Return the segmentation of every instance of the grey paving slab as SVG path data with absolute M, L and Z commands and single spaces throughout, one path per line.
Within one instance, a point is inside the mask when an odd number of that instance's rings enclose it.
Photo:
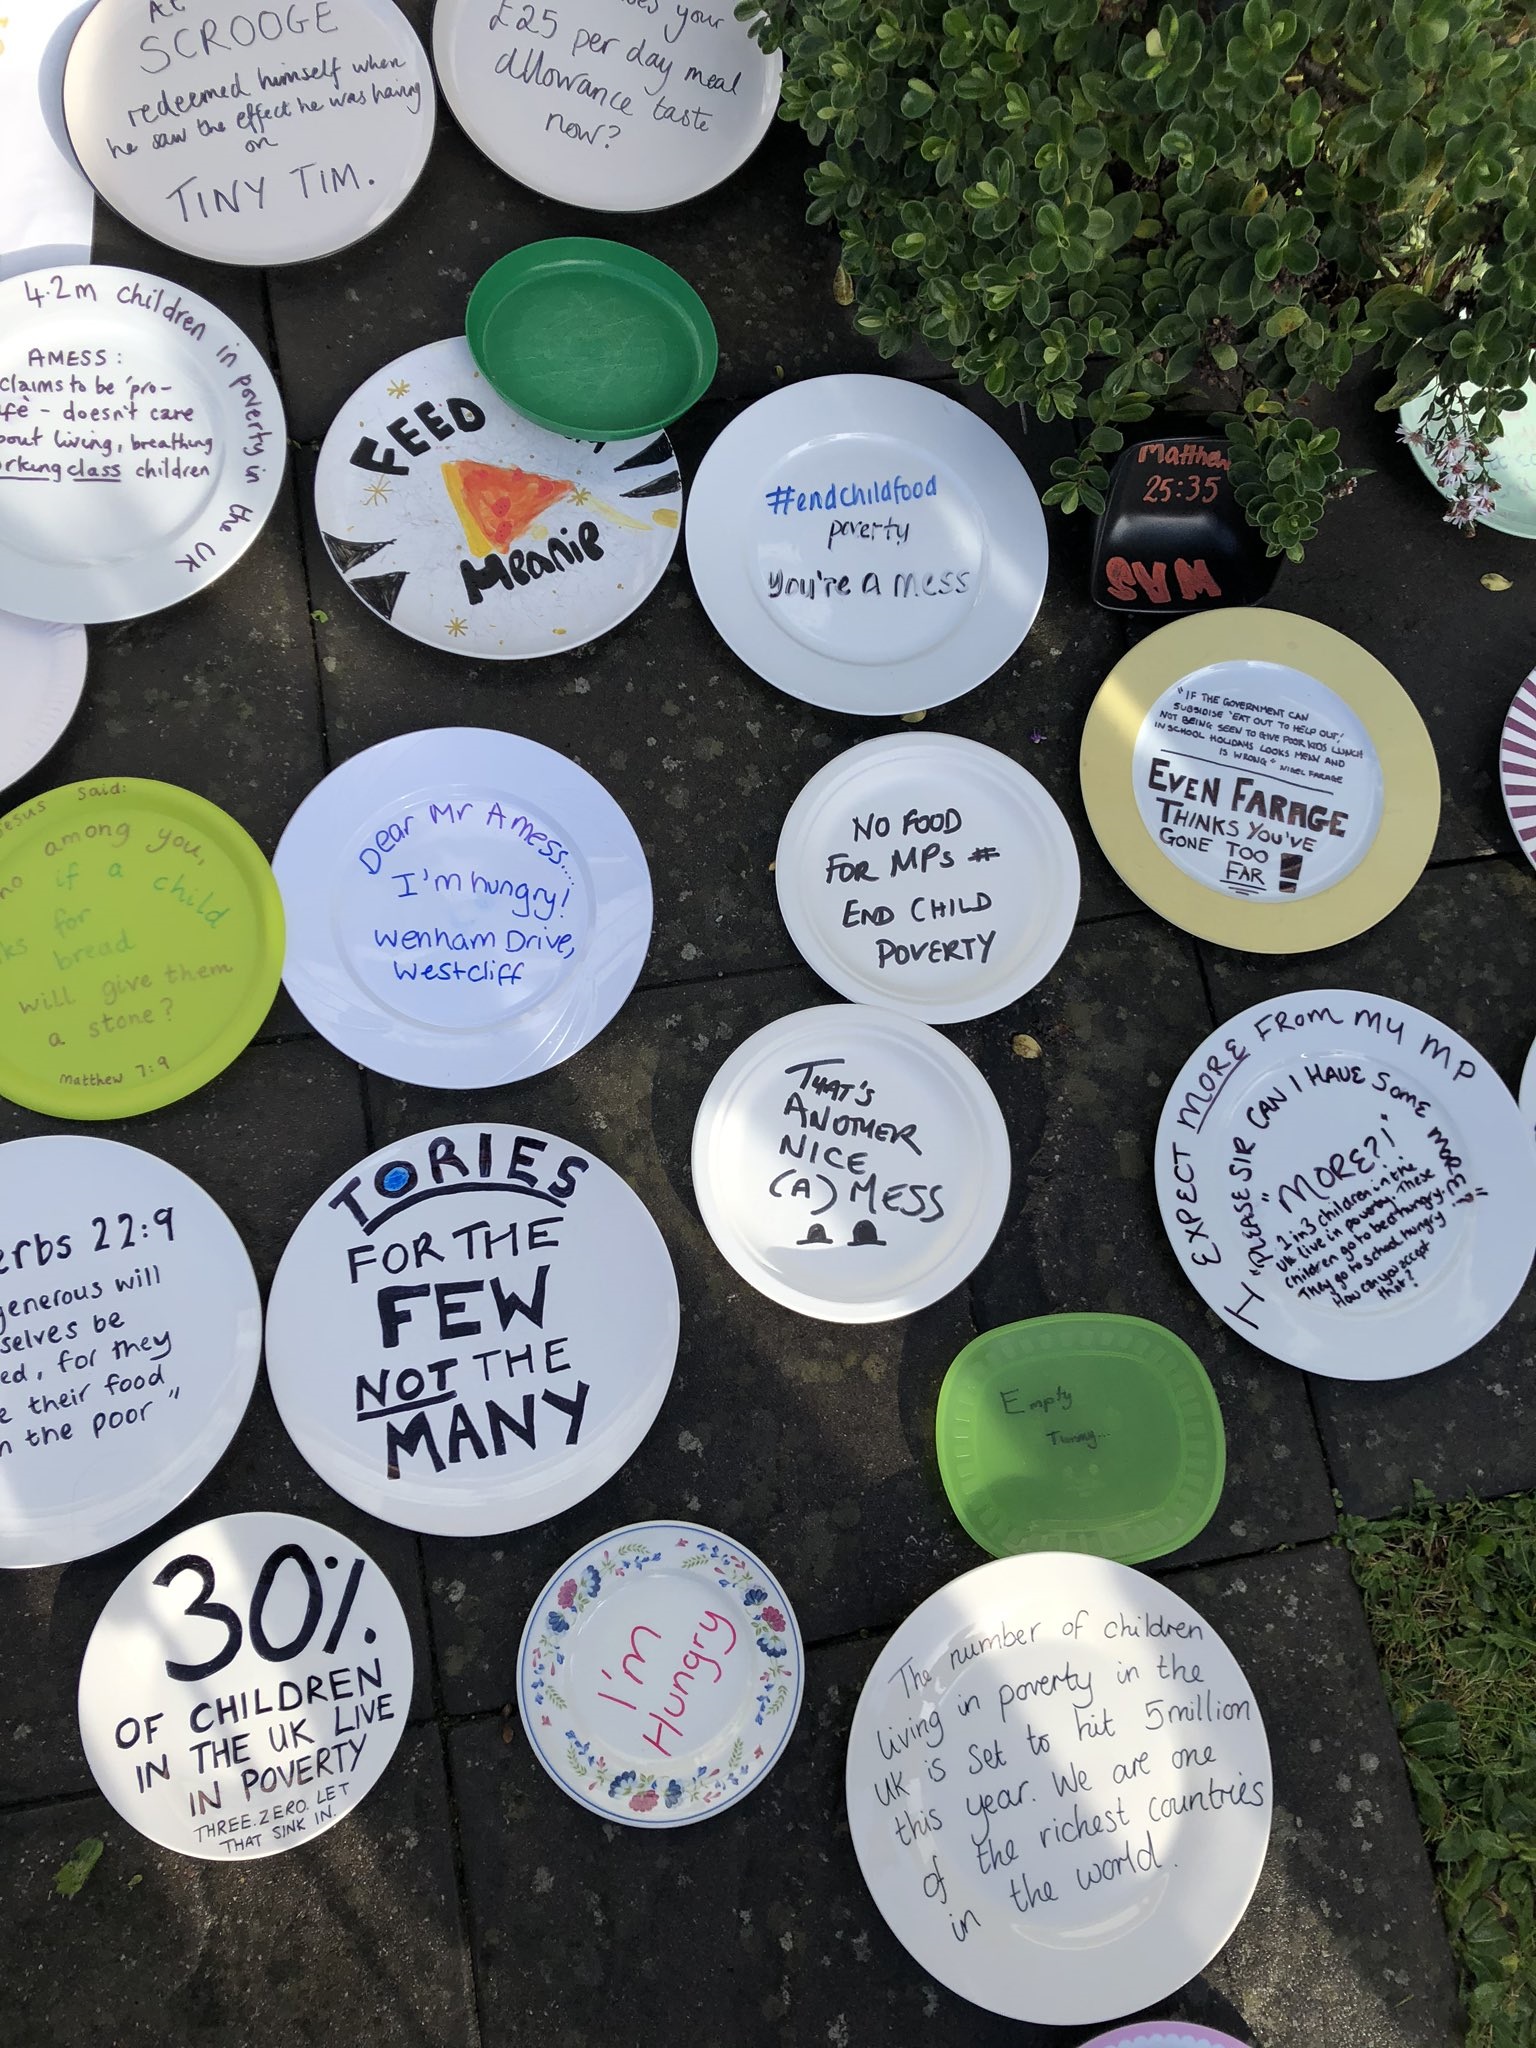
M 1278 962 L 1209 950 L 1211 986 L 1220 1016 L 1230 1016 L 1256 1002 L 1312 987 L 1337 986 L 1393 994 L 1463 1032 L 1513 1088 L 1536 1027 L 1536 875 L 1514 858 L 1484 860 L 1427 873 L 1404 905 L 1373 932 L 1331 952 Z M 1528 1282 L 1508 1315 L 1485 1339 L 1457 1360 L 1426 1374 L 1393 1383 L 1361 1384 L 1312 1378 L 1311 1391 L 1335 1481 L 1350 1512 L 1379 1515 L 1409 1501 L 1416 1479 L 1445 1499 L 1469 1492 L 1491 1495 L 1536 1487 L 1536 1397 L 1528 1366 L 1536 1345 L 1536 1292 Z
M 1510 700 L 1536 658 L 1536 589 L 1530 541 L 1482 530 L 1472 540 L 1457 535 L 1444 522 L 1444 505 L 1395 436 L 1396 416 L 1373 413 L 1373 401 L 1384 387 L 1378 379 L 1361 375 L 1338 398 L 1319 402 L 1319 419 L 1341 430 L 1340 452 L 1347 464 L 1372 470 L 1350 496 L 1331 505 L 1302 566 L 1284 565 L 1268 603 L 1318 619 L 1363 644 L 1396 675 L 1424 717 L 1436 749 L 1442 781 L 1442 816 L 1434 857 L 1440 860 L 1513 846 L 1499 794 L 1496 756 L 1499 731 Z M 1480 580 L 1489 573 L 1504 575 L 1512 588 L 1490 593 Z
M 1153 1140 L 1164 1097 L 1185 1052 L 1210 1030 L 1210 1015 L 1193 943 L 1147 914 L 1079 928 L 1058 967 L 1041 987 L 975 1029 L 978 1061 L 1003 1105 L 1014 1149 L 1014 1194 L 1003 1232 L 973 1281 L 973 1309 L 979 1328 L 1056 1312 L 1096 1310 L 1141 1316 L 1164 1324 L 1186 1340 L 1207 1367 L 1223 1410 L 1228 1461 L 1225 1491 L 1212 1519 L 1186 1555 L 1228 1556 L 1323 1535 L 1335 1525 L 1328 1478 L 1302 1375 L 1255 1352 L 1206 1309 L 1177 1266 L 1159 1218 L 1152 1175 Z M 1020 1034 L 1039 1047 L 1038 1057 L 1021 1058 L 1013 1046 Z
M 499 1705 L 510 1696 L 515 1649 L 527 1611 L 544 1580 L 578 1546 L 629 1519 L 682 1514 L 723 1530 L 758 1551 L 781 1577 L 812 1640 L 893 1619 L 974 1556 L 943 1501 L 932 1448 L 932 1411 L 944 1370 L 973 1332 L 963 1288 L 918 1316 L 894 1324 L 848 1327 L 805 1318 L 765 1300 L 725 1265 L 703 1229 L 692 1198 L 687 1161 L 695 1112 L 710 1078 L 735 1044 L 762 1024 L 821 998 L 808 974 L 777 973 L 639 995 L 593 1047 L 537 1081 L 466 1097 L 374 1084 L 377 1141 L 464 1116 L 507 1118 L 587 1143 L 637 1189 L 663 1232 L 676 1267 L 683 1310 L 678 1371 L 657 1423 L 627 1468 L 589 1500 L 548 1526 L 483 1542 L 424 1541 L 445 1699 L 451 1712 Z
M 87 1638 L 105 1601 L 132 1565 L 177 1531 L 219 1514 L 269 1509 L 305 1515 L 337 1528 L 363 1545 L 389 1575 L 412 1626 L 417 1665 L 413 1712 L 429 1710 L 432 1683 L 415 1538 L 360 1513 L 335 1495 L 302 1460 L 276 1415 L 262 1375 L 245 1420 L 217 1468 L 195 1493 L 148 1531 L 106 1553 L 60 1569 L 0 1572 L 0 1801 L 76 1789 L 88 1783 L 75 1728 L 75 1685 Z M 253 1048 L 209 1088 L 166 1110 L 125 1123 L 69 1127 L 152 1150 L 192 1176 L 219 1202 L 242 1235 L 264 1290 L 291 1230 L 316 1195 L 367 1147 L 357 1072 L 317 1039 Z M 65 1127 L 0 1102 L 0 1140 L 45 1134 Z
M 353 1814 L 312 1846 L 235 1868 L 164 1853 L 139 1835 L 98 1797 L 0 1815 L 0 1913 L 6 1926 L 4 2036 L 8 2048 L 48 2048 L 66 2039 L 80 2048 L 122 2048 L 173 2041 L 242 2048 L 253 2042 L 332 2048 L 358 2040 L 393 2048 L 474 2048 L 479 2038 L 455 1881 L 449 1802 L 439 1732 L 430 1728 L 407 1730 L 385 1776 Z M 85 1887 L 72 1899 L 55 1895 L 54 1876 L 80 1841 L 95 1835 L 106 1847 Z
M 1274 1766 L 1275 1803 L 1269 1856 L 1252 1904 L 1227 1946 L 1205 1974 L 1210 1989 L 1239 2007 L 1255 2040 L 1267 2048 L 1350 2043 L 1356 2048 L 1448 2048 L 1462 2037 L 1454 1974 L 1428 1861 L 1362 1610 L 1341 1550 L 1314 1545 L 1301 1551 L 1172 1574 L 1168 1582 L 1221 1632 L 1251 1680 L 1265 1720 Z
M 803 1715 L 788 1752 L 762 1786 L 739 1805 L 699 1825 L 647 1836 L 578 1811 L 543 1773 L 515 1724 L 486 1720 L 455 1730 L 451 1746 L 487 2048 L 538 2037 L 574 2048 L 620 2036 L 637 2048 L 682 2038 L 766 2048 L 827 2041 L 840 2048 L 921 2038 L 930 2043 L 1077 2043 L 1085 2029 L 1041 2029 L 992 2017 L 932 1982 L 890 1935 L 862 1884 L 847 1829 L 843 1791 L 847 1732 L 862 1681 L 881 1645 L 867 1640 L 812 1652 Z M 1252 1680 L 1267 1722 L 1275 1764 L 1274 1838 L 1253 1906 L 1223 1954 L 1161 2010 L 1275 2048 L 1351 2042 L 1354 2048 L 1446 2048 L 1456 2038 L 1452 1979 L 1426 1861 L 1363 1620 L 1339 1552 L 1311 1550 L 1176 1574 L 1173 1583 L 1222 1630 Z

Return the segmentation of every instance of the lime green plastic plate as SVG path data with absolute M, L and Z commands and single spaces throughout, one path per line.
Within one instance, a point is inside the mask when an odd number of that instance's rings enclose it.
M 1194 1352 L 1170 1331 L 1144 1319 L 1104 1314 L 1070 1314 L 1017 1322 L 979 1336 L 958 1355 L 945 1378 L 937 1406 L 936 1439 L 940 1474 L 951 1504 L 972 1539 L 996 1557 L 1041 1550 L 1083 1551 L 1131 1565 L 1164 1555 L 1190 1541 L 1207 1524 L 1220 1498 L 1225 1474 L 1225 1441 L 1220 1409 L 1208 1378 Z
M 204 799 L 175 785 L 133 777 L 105 777 L 52 790 L 0 819 L 0 1094 L 46 1115 L 92 1121 L 140 1114 L 179 1100 L 214 1078 L 244 1049 L 261 1025 L 278 988 L 284 949 L 283 909 L 269 864 L 237 821 Z
M 676 420 L 702 397 L 717 371 L 718 347 L 712 320 L 700 296 L 670 267 L 627 245 L 593 238 L 560 238 L 529 245 L 499 260 L 485 273 L 470 296 L 465 330 L 472 357 L 494 389 L 522 416 L 556 433 L 582 439 L 625 440 L 656 432 Z

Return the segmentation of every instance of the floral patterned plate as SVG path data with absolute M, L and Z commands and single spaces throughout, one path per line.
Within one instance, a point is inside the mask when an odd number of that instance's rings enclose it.
M 804 1654 L 798 1623 L 778 1582 L 757 1558 L 714 1530 L 687 1523 L 648 1522 L 613 1531 L 570 1558 L 539 1596 L 523 1633 L 517 1664 L 521 1722 L 543 1767 L 574 1800 L 605 1818 L 633 1826 L 674 1827 L 701 1820 L 743 1798 L 778 1761 L 794 1728 L 804 1690 Z

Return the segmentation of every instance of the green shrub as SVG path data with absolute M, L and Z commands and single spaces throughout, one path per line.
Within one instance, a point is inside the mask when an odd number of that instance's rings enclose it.
M 836 222 L 862 328 L 889 356 L 917 338 L 999 399 L 1080 422 L 1079 453 L 1056 464 L 1048 502 L 1098 510 L 1123 429 L 1170 402 L 1196 400 L 1228 425 L 1237 495 L 1273 553 L 1299 559 L 1331 493 L 1348 484 L 1334 434 L 1308 420 L 1307 396 L 1373 353 L 1392 378 L 1381 409 L 1433 392 L 1425 438 L 1447 461 L 1458 525 L 1491 505 L 1482 459 L 1504 413 L 1518 408 L 1536 355 L 1536 27 L 1523 0 L 1249 0 L 1241 8 L 1152 6 L 1141 0 L 964 0 L 742 0 L 736 12 L 785 57 L 783 110 L 826 154 L 808 174 L 811 222 Z

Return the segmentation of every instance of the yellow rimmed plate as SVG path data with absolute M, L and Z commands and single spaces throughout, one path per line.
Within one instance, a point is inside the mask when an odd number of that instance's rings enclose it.
M 1439 820 L 1438 766 L 1423 720 L 1393 675 L 1367 651 L 1333 629 L 1283 611 L 1255 608 L 1197 615 L 1170 623 L 1129 651 L 1107 676 L 1089 712 L 1079 757 L 1084 801 L 1098 843 L 1122 879 L 1151 908 L 1190 934 L 1237 949 L 1278 955 L 1334 946 L 1373 926 L 1406 896 L 1427 863 Z

